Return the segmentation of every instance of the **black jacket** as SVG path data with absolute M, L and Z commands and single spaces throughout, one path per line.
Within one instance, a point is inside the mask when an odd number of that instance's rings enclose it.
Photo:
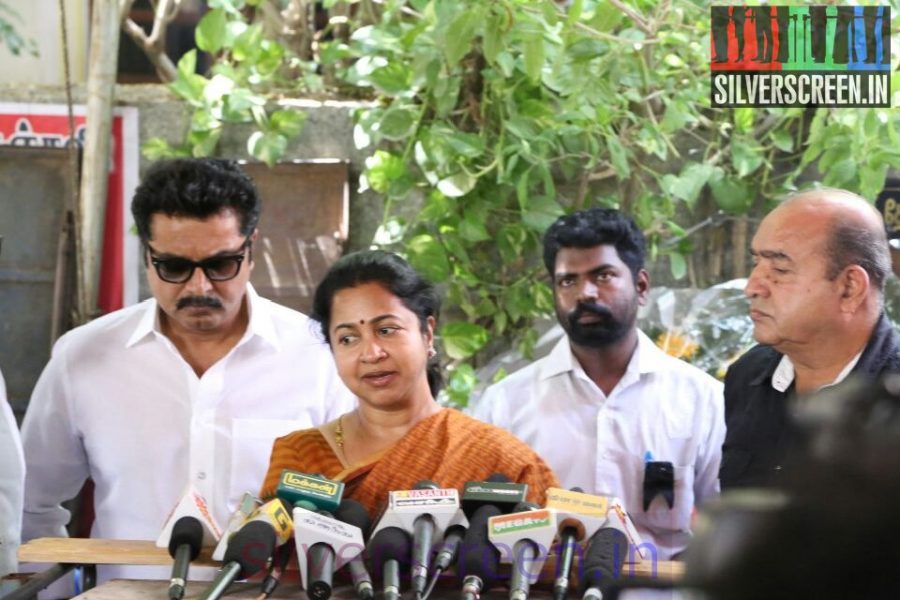
M 794 393 L 792 384 L 786 392 L 779 392 L 771 386 L 771 378 L 783 355 L 769 346 L 758 345 L 743 355 L 727 371 L 724 388 L 726 434 L 720 471 L 721 489 L 766 486 L 775 483 L 783 469 L 783 464 L 792 446 L 798 443 L 800 433 L 788 418 L 788 396 Z M 900 371 L 900 336 L 894 331 L 888 318 L 882 314 L 853 372 L 867 374 L 874 377 L 886 371 Z

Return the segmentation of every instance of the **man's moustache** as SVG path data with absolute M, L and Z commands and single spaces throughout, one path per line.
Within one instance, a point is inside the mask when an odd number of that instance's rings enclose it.
M 176 308 L 180 310 L 184 308 L 192 307 L 223 308 L 220 300 L 214 297 L 202 296 L 189 296 L 181 298 L 177 301 Z
M 585 304 L 579 303 L 576 308 L 576 309 L 571 312 L 569 319 L 571 323 L 576 323 L 584 315 L 589 313 L 608 319 L 612 319 L 613 315 L 609 308 L 605 306 L 597 304 Z

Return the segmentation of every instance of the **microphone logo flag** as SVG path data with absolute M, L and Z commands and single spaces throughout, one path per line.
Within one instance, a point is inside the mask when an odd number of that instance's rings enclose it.
M 172 530 L 176 521 L 185 516 L 191 516 L 197 519 L 203 527 L 203 546 L 213 546 L 218 542 L 222 535 L 221 529 L 210 512 L 207 502 L 193 485 L 189 485 L 179 501 L 170 513 L 155 544 L 159 548 L 168 548 Z

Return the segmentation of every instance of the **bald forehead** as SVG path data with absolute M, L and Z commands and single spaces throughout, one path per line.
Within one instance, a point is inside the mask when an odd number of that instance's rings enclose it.
M 880 214 L 874 206 L 861 197 L 845 190 L 826 188 L 802 192 L 794 195 L 785 200 L 773 213 L 780 212 L 812 219 L 817 223 L 825 224 L 844 223 L 867 229 L 878 237 L 885 237 L 883 220 Z

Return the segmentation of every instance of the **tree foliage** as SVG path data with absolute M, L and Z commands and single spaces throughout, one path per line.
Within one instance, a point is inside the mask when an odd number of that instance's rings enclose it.
M 16 28 L 14 23 L 22 23 L 21 16 L 4 2 L 0 2 L 0 47 L 5 46 L 13 56 L 19 56 L 25 53 L 35 57 L 39 56 L 36 41 L 30 38 L 23 38 Z
M 210 78 L 197 75 L 184 59 L 172 88 L 195 107 L 186 151 L 196 154 L 213 152 L 222 121 L 251 119 L 261 127 L 249 149 L 252 155 L 274 162 L 301 119 L 265 113 L 266 92 L 297 93 L 320 73 L 334 73 L 340 82 L 379 101 L 356 114 L 356 144 L 371 151 L 361 186 L 375 191 L 385 199 L 384 221 L 375 243 L 401 251 L 426 277 L 443 286 L 453 315 L 440 329 L 444 352 L 452 368 L 448 391 L 453 402 L 464 403 L 475 380 L 473 368 L 488 350 L 514 343 L 527 355 L 536 341 L 533 320 L 552 313 L 553 299 L 540 263 L 541 233 L 558 215 L 592 205 L 616 206 L 633 215 L 648 237 L 651 261 L 667 257 L 674 277 L 683 277 L 696 223 L 709 215 L 700 208 L 711 206 L 721 214 L 738 215 L 764 208 L 795 187 L 803 170 L 815 166 L 822 174 L 823 183 L 858 191 L 871 199 L 881 189 L 888 167 L 900 165 L 897 112 L 886 109 L 710 109 L 709 104 L 709 13 L 707 4 L 685 0 L 573 0 L 565 6 L 549 0 L 387 0 L 351 19 L 350 34 L 318 43 L 313 63 L 303 63 L 247 20 L 236 0 L 216 0 L 198 30 L 198 46 L 220 56 Z M 325 8 L 358 4 L 330 0 Z

